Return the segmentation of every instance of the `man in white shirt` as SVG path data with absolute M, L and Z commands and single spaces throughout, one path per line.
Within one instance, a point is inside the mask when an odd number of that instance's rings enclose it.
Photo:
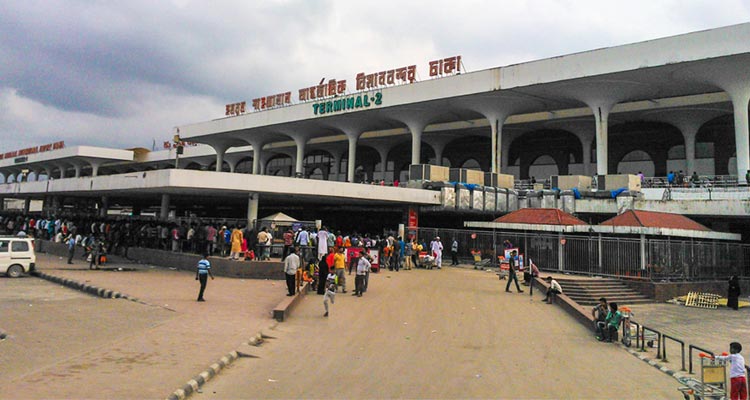
M 354 295 L 361 297 L 364 291 L 365 281 L 366 276 L 371 267 L 371 264 L 369 260 L 369 255 L 363 253 L 358 262 L 355 281 L 355 290 Z
M 284 269 L 286 277 L 286 281 L 288 290 L 287 296 L 293 296 L 296 294 L 296 290 L 295 283 L 296 273 L 300 266 L 300 259 L 296 252 L 296 248 L 292 248 L 290 253 L 284 261 Z
M 562 293 L 562 289 L 558 282 L 549 276 L 545 279 L 550 283 L 550 287 L 544 300 L 547 304 L 552 304 L 554 297 Z
M 435 264 L 439 270 L 440 268 L 441 270 L 443 245 L 442 244 L 438 235 L 430 244 L 430 248 L 433 255 L 435 259 Z

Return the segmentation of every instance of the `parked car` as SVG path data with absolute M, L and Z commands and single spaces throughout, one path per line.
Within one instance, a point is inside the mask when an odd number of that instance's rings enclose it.
M 34 247 L 34 240 L 30 238 L 4 236 L 0 236 L 0 273 L 3 273 L 9 277 L 15 278 L 25 273 L 29 273 L 35 269 L 36 257 Z

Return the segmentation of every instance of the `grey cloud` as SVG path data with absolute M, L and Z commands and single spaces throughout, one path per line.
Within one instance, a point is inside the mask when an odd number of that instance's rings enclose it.
M 317 83 L 321 77 L 353 80 L 358 71 L 370 72 L 416 63 L 424 72 L 430 59 L 461 54 L 470 71 L 747 21 L 749 6 L 739 0 L 721 2 L 721 7 L 709 1 L 634 1 L 623 3 L 592 1 L 536 1 L 532 2 L 383 0 L 376 2 L 318 0 L 275 0 L 244 2 L 163 1 L 131 0 L 124 2 L 70 0 L 0 1 L 0 89 L 16 89 L 17 95 L 45 106 L 44 112 L 58 111 L 54 123 L 16 118 L 0 105 L 0 137 L 17 139 L 19 132 L 29 132 L 29 142 L 38 144 L 46 133 L 68 135 L 72 144 L 76 139 L 102 145 L 145 145 L 167 133 L 173 126 L 219 116 L 222 104 L 285 91 Z M 100 131 L 114 132 L 115 138 L 100 135 Z

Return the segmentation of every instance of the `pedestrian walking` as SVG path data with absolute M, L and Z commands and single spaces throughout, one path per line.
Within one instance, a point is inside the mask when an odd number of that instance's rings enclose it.
M 451 266 L 455 266 L 459 265 L 458 260 L 458 249 L 459 245 L 458 241 L 454 238 L 452 240 L 451 249 L 451 253 L 452 261 Z
M 75 237 L 72 234 L 68 236 L 67 241 L 68 251 L 68 255 L 67 264 L 73 264 L 73 262 L 72 261 L 75 253 L 76 241 Z
M 335 300 L 336 291 L 337 283 L 336 285 L 337 275 L 333 272 L 331 272 L 327 275 L 325 287 L 325 292 L 323 302 L 325 308 L 325 312 L 324 317 L 329 317 L 329 304 L 328 306 L 329 299 L 331 304 L 333 304 Z
M 197 264 L 196 277 L 195 279 L 200 282 L 200 287 L 197 302 L 204 302 L 205 300 L 203 296 L 206 288 L 207 282 L 209 275 L 213 281 L 214 277 L 211 270 L 210 262 L 208 260 L 209 255 L 205 252 Z
M 442 261 L 442 256 L 443 246 L 439 236 L 436 236 L 434 240 L 430 244 L 430 248 L 433 254 L 435 260 L 435 264 L 439 270 L 441 269 Z
M 517 258 L 516 260 L 517 253 L 516 251 L 512 251 L 508 260 L 509 264 L 509 270 L 508 281 L 506 285 L 505 292 L 511 292 L 510 289 L 511 282 L 515 282 L 515 285 L 519 293 L 523 293 L 523 291 L 520 287 L 516 274 L 516 270 Z
M 353 295 L 361 297 L 364 292 L 365 288 L 365 281 L 367 272 L 371 268 L 371 264 L 368 260 L 369 256 L 363 253 L 359 260 L 357 266 L 355 282 L 355 291 Z

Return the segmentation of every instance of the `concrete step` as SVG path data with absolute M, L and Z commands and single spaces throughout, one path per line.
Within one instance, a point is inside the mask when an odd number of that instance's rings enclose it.
M 597 304 L 599 298 L 604 297 L 611 302 L 616 302 L 621 305 L 653 303 L 653 300 L 639 292 L 631 288 L 621 281 L 612 279 L 594 279 L 590 280 L 570 279 L 560 279 L 558 281 L 562 287 L 565 294 L 574 301 L 582 306 L 591 307 Z

